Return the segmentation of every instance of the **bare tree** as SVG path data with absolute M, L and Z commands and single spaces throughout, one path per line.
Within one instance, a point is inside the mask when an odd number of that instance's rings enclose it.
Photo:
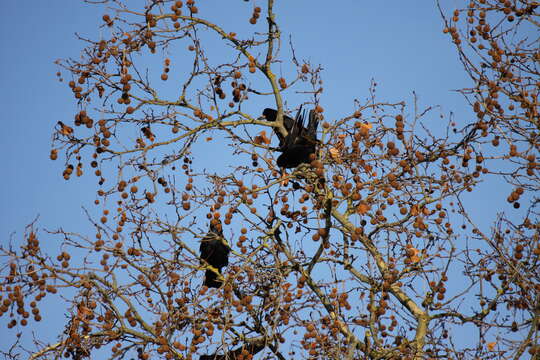
M 283 58 L 279 16 L 274 13 L 274 0 L 267 0 L 265 9 L 254 7 L 249 23 L 267 23 L 265 33 L 235 34 L 200 16 L 195 1 L 148 0 L 143 9 L 126 0 L 86 1 L 108 6 L 99 39 L 81 38 L 85 45 L 81 58 L 58 61 L 71 78 L 69 85 L 80 108 L 72 120 L 57 123 L 50 158 L 65 161 L 64 179 L 93 172 L 98 182 L 96 209 L 87 213 L 95 232 L 87 235 L 62 228 L 44 232 L 29 224 L 23 241 L 1 248 L 6 264 L 2 275 L 0 312 L 13 330 L 47 318 L 40 310 L 40 302 L 49 297 L 62 300 L 69 318 L 55 344 L 37 342 L 30 359 L 68 357 L 81 360 L 99 352 L 110 358 L 225 359 L 277 358 L 366 359 L 480 358 L 515 359 L 539 356 L 540 303 L 538 198 L 539 77 L 538 2 L 527 0 L 472 0 L 450 13 L 439 5 L 445 27 L 474 86 L 460 90 L 478 116 L 460 129 L 435 107 L 421 108 L 415 103 L 389 103 L 378 99 L 374 82 L 366 100 L 355 100 L 355 111 L 335 121 L 326 121 L 319 99 L 322 91 L 320 67 L 298 60 L 293 48 L 291 60 Z M 314 157 L 282 177 L 275 161 L 280 154 L 274 130 L 285 137 L 284 114 L 296 112 L 284 100 L 291 88 L 303 93 L 305 108 L 314 109 L 321 124 Z M 462 195 L 482 187 L 485 178 L 496 178 L 514 209 L 501 210 L 488 229 L 481 226 Z M 199 246 L 211 223 L 223 225 L 222 240 L 231 248 L 227 266 L 220 271 L 200 257 Z M 270 98 L 278 112 L 274 121 L 244 110 L 256 97 Z M 39 238 L 54 238 L 60 243 L 59 255 L 42 252 Z M 276 63 L 296 69 L 296 77 L 287 80 L 275 74 Z M 206 270 L 216 274 L 218 289 L 201 286 Z M 150 56 L 163 56 L 163 67 L 159 74 L 148 66 Z M 208 162 L 204 151 L 223 153 L 220 166 Z M 213 55 L 216 38 L 224 49 L 219 58 Z M 446 131 L 435 131 L 431 123 L 446 121 Z M 21 350 L 14 346 L 5 356 L 15 358 Z M 471 333 L 467 345 L 459 333 L 463 329 Z M 190 68 L 174 66 L 189 57 Z M 245 7 L 250 3 L 232 2 L 230 6 Z

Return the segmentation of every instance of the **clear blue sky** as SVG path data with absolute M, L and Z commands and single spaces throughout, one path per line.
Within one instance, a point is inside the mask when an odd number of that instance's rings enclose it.
M 89 228 L 81 206 L 91 207 L 95 196 L 95 178 L 91 176 L 64 181 L 62 163 L 48 160 L 52 130 L 58 120 L 71 123 L 77 106 L 66 84 L 57 82 L 55 74 L 59 69 L 54 63 L 57 58 L 77 57 L 84 45 L 76 39 L 75 32 L 97 38 L 103 12 L 100 7 L 86 5 L 76 0 L 30 1 L 4 1 L 0 3 L 3 20 L 0 24 L 2 51 L 0 62 L 3 136 L 0 145 L 4 159 L 0 190 L 1 201 L 0 226 L 2 244 L 6 244 L 12 232 L 16 232 L 15 239 L 19 239 L 24 227 L 39 214 L 41 226 L 53 229 L 61 226 L 69 230 L 80 231 Z M 469 82 L 448 37 L 442 33 L 443 26 L 434 2 L 425 1 L 413 3 L 400 0 L 378 1 L 364 1 L 352 0 L 335 2 L 307 0 L 276 1 L 277 20 L 282 28 L 285 47 L 291 34 L 298 57 L 322 65 L 325 91 L 322 101 L 327 119 L 335 119 L 352 112 L 354 98 L 365 99 L 372 78 L 378 82 L 379 99 L 393 102 L 412 99 L 412 91 L 417 92 L 422 106 L 441 105 L 443 113 L 454 112 L 458 123 L 473 116 L 461 96 L 451 90 L 468 86 Z M 239 0 L 200 0 L 201 13 L 221 24 L 227 30 L 242 34 L 242 29 L 250 29 L 247 16 L 253 5 Z M 479 203 L 478 211 L 493 214 L 493 210 L 505 204 Z M 241 17 L 233 10 L 238 7 L 244 10 Z M 2 335 L 0 349 L 7 345 Z M 290 71 L 284 63 L 282 71 Z M 56 244 L 48 244 L 51 250 Z
M 68 181 L 62 180 L 62 163 L 48 160 L 52 130 L 58 120 L 71 123 L 76 107 L 66 84 L 57 82 L 55 74 L 59 69 L 54 63 L 57 58 L 78 56 L 83 45 L 74 34 L 97 36 L 102 12 L 97 6 L 83 5 L 82 1 L 66 0 L 48 1 L 1 1 L 0 9 L 5 18 L 0 24 L 0 33 L 3 50 L 0 58 L 3 135 L 0 147 L 5 159 L 0 191 L 2 196 L 0 226 L 4 240 L 13 230 L 18 232 L 39 214 L 41 224 L 53 227 L 69 223 L 75 225 L 84 220 L 80 206 L 90 204 L 94 197 L 95 182 L 91 176 Z M 336 12 L 325 1 L 305 1 L 279 2 L 276 10 L 284 35 L 284 46 L 291 33 L 299 57 L 322 65 L 325 91 L 323 102 L 328 117 L 336 118 L 353 110 L 352 98 L 365 99 L 371 78 L 379 82 L 379 98 L 391 101 L 410 100 L 412 90 L 416 91 L 423 105 L 442 105 L 444 110 L 452 110 L 461 115 L 464 103 L 460 96 L 449 91 L 466 85 L 467 81 L 448 38 L 443 35 L 441 21 L 434 5 L 427 2 L 422 6 L 411 6 L 401 1 L 342 1 Z M 246 17 L 236 18 L 232 10 L 236 6 L 229 6 L 220 1 L 206 1 L 212 7 L 199 6 L 217 20 L 224 16 L 224 28 L 241 33 L 238 28 L 250 28 Z M 249 12 L 252 5 L 238 4 Z

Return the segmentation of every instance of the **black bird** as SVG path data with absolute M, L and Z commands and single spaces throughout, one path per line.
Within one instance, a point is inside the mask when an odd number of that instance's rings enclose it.
M 265 116 L 268 122 L 269 121 L 276 121 L 277 115 L 277 110 L 269 108 L 265 108 L 263 112 L 263 116 Z M 293 119 L 285 114 L 283 114 L 283 124 L 288 133 L 290 132 L 293 127 L 295 123 L 295 119 Z M 273 129 L 279 140 L 279 143 L 280 147 L 281 147 L 285 138 L 278 129 L 274 127 Z
M 200 262 L 210 265 L 218 270 L 219 274 L 222 274 L 221 269 L 228 265 L 228 259 L 230 248 L 223 236 L 222 225 L 220 221 L 212 220 L 210 224 L 209 232 L 207 234 L 201 241 L 200 248 L 200 257 L 205 262 Z M 223 281 L 218 279 L 218 276 L 215 271 L 208 269 L 205 272 L 204 285 L 210 288 L 218 288 L 222 285 Z
M 300 108 L 294 120 L 285 115 L 283 119 L 284 126 L 288 133 L 285 137 L 274 127 L 274 130 L 279 139 L 280 143 L 279 149 L 282 153 L 277 160 L 277 165 L 282 168 L 294 168 L 298 166 L 302 163 L 311 163 L 310 155 L 316 152 L 318 119 L 314 110 L 310 110 L 307 128 L 304 125 L 305 112 Z M 275 121 L 277 116 L 277 110 L 267 108 L 262 112 L 268 121 Z

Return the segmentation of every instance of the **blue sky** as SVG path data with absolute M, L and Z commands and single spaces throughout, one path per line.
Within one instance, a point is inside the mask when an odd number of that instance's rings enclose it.
M 89 227 L 81 206 L 91 207 L 95 196 L 95 178 L 89 175 L 67 181 L 62 178 L 62 163 L 49 161 L 49 155 L 52 130 L 57 121 L 71 122 L 77 107 L 66 83 L 59 83 L 55 74 L 60 69 L 53 63 L 57 58 L 77 57 L 84 45 L 75 37 L 75 32 L 97 38 L 103 12 L 99 7 L 86 5 L 75 0 L 31 1 L 0 1 L 0 11 L 5 15 L 0 25 L 0 34 L 3 54 L 0 59 L 3 136 L 0 142 L 0 152 L 4 154 L 3 175 L 0 179 L 1 213 L 0 220 L 1 242 L 5 245 L 14 231 L 18 240 L 25 226 L 39 215 L 39 225 L 51 229 L 62 226 L 69 230 L 83 231 Z M 336 119 L 353 111 L 353 99 L 366 99 L 371 79 L 378 83 L 379 99 L 394 102 L 405 100 L 410 104 L 413 90 L 417 93 L 421 107 L 440 104 L 442 113 L 455 112 L 458 124 L 468 121 L 472 114 L 462 96 L 452 90 L 467 87 L 469 83 L 449 38 L 442 33 L 442 22 L 434 2 L 423 1 L 414 6 L 405 1 L 341 1 L 334 7 L 329 1 L 297 0 L 277 2 L 275 11 L 283 34 L 283 45 L 286 49 L 291 34 L 298 58 L 322 65 L 325 90 L 322 101 L 327 119 Z M 239 0 L 229 1 L 203 0 L 199 6 L 202 14 L 219 23 L 227 30 L 242 34 L 243 29 L 251 30 L 248 20 L 253 5 Z M 505 203 L 482 203 L 474 210 L 492 215 L 494 210 Z M 482 197 L 494 189 L 489 187 L 474 195 Z M 285 62 L 280 70 L 287 72 L 292 71 Z M 156 59 L 156 66 L 161 67 L 162 59 Z M 213 154 L 202 154 L 207 160 Z M 5 347 L 4 340 L 0 340 L 0 347 Z M 56 244 L 49 244 L 51 250 Z
M 0 2 L 1 13 L 8 15 L 0 25 L 4 56 L 0 57 L 2 112 L 4 136 L 0 148 L 5 157 L 1 191 L 2 198 L 0 224 L 5 240 L 12 231 L 19 231 L 39 214 L 41 223 L 52 227 L 62 224 L 84 221 L 80 205 L 88 205 L 94 199 L 94 181 L 90 177 L 67 181 L 63 180 L 61 163 L 48 160 L 52 130 L 57 121 L 71 122 L 76 106 L 65 83 L 58 83 L 55 74 L 59 69 L 53 62 L 61 57 L 77 57 L 83 45 L 75 36 L 75 32 L 85 35 L 96 36 L 103 11 L 96 6 L 83 5 L 81 1 L 65 0 L 45 2 Z M 433 4 L 411 7 L 400 1 L 370 2 L 343 1 L 336 12 L 323 1 L 295 1 L 277 5 L 276 12 L 284 34 L 284 47 L 290 33 L 300 58 L 322 65 L 325 91 L 323 101 L 327 116 L 337 117 L 352 111 L 354 98 L 365 99 L 371 79 L 377 80 L 380 99 L 391 101 L 410 100 L 412 91 L 416 91 L 422 105 L 442 105 L 443 110 L 461 113 L 464 103 L 460 95 L 449 91 L 466 85 L 467 81 L 449 41 L 442 33 L 441 21 Z M 241 33 L 241 28 L 249 28 L 246 15 L 236 19 L 231 8 L 218 1 L 208 1 L 208 9 L 200 5 L 212 19 L 226 13 L 224 28 Z M 240 4 L 248 15 L 252 5 Z

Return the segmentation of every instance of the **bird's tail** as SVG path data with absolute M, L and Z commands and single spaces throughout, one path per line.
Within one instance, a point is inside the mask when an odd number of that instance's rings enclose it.
M 316 136 L 319 120 L 319 118 L 315 111 L 316 110 L 310 110 L 309 113 L 309 118 L 307 130 L 307 135 L 315 141 L 316 141 Z
M 206 270 L 205 273 L 205 277 L 203 285 L 207 286 L 209 288 L 219 288 L 223 283 L 223 281 L 219 280 L 217 275 L 214 271 L 210 270 Z

